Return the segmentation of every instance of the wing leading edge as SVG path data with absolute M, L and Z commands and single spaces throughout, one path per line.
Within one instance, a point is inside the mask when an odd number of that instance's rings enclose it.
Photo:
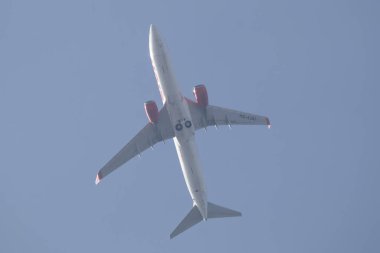
M 135 137 L 130 141 L 108 162 L 101 168 L 97 175 L 95 183 L 97 184 L 106 176 L 137 155 L 141 154 L 145 150 L 157 143 L 174 137 L 174 131 L 170 123 L 169 115 L 165 105 L 160 111 L 158 121 L 156 124 L 148 123 L 143 129 L 139 131 Z

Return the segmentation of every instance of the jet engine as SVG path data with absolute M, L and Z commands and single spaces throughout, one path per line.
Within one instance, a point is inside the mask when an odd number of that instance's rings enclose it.
M 150 123 L 154 123 L 153 124 L 158 122 L 159 114 L 158 108 L 155 102 L 151 100 L 144 103 L 144 105 L 145 111 L 147 116 Z
M 206 85 L 196 85 L 193 89 L 193 93 L 195 97 L 197 104 L 198 104 L 205 107 L 208 105 L 208 97 L 207 90 L 205 86 Z

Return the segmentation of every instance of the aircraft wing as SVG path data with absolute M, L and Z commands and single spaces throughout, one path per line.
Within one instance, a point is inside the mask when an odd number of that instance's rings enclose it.
M 266 125 L 270 128 L 270 122 L 268 117 L 258 115 L 215 106 L 209 105 L 205 107 L 199 105 L 191 100 L 187 99 L 194 126 L 196 129 L 205 128 L 208 126 L 229 125 Z
M 160 111 L 158 121 L 156 124 L 148 123 L 143 129 L 138 132 L 136 136 L 131 139 L 114 157 L 101 168 L 97 175 L 96 180 L 97 185 L 100 181 L 100 180 L 112 172 L 131 159 L 137 155 L 138 155 L 150 147 L 157 143 L 174 137 L 175 134 L 170 122 L 169 115 L 165 105 Z

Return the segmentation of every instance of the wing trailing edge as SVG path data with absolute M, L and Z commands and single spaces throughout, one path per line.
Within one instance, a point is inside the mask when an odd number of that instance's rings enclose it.
M 270 121 L 268 117 L 249 113 L 211 105 L 203 106 L 198 104 L 190 99 L 185 99 L 188 103 L 189 108 L 193 121 L 194 125 L 196 129 L 205 128 L 209 126 L 227 125 L 231 127 L 231 125 L 266 125 L 270 129 Z

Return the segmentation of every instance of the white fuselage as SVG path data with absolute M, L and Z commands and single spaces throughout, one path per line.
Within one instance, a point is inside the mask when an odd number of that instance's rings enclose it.
M 198 158 L 198 151 L 195 142 L 195 131 L 187 103 L 180 91 L 172 71 L 165 47 L 155 27 L 153 25 L 150 27 L 149 40 L 149 50 L 155 76 L 156 77 L 162 101 L 167 108 L 173 128 L 175 132 L 174 142 L 185 180 L 189 191 L 194 203 L 198 208 L 204 219 L 207 219 L 207 196 Z

